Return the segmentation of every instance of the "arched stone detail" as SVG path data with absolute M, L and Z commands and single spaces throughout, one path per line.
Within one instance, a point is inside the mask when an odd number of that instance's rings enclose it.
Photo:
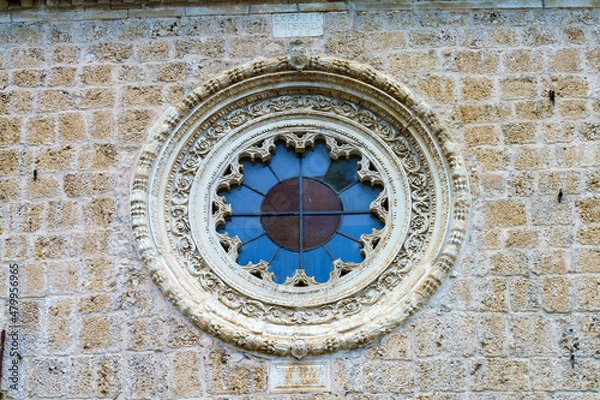
M 300 57 L 294 52 L 288 57 L 257 61 L 228 71 L 197 88 L 181 102 L 165 111 L 152 128 L 135 167 L 131 193 L 131 211 L 133 232 L 140 256 L 163 293 L 188 318 L 205 331 L 239 347 L 276 356 L 304 357 L 354 348 L 387 333 L 407 319 L 434 293 L 455 263 L 466 236 L 470 204 L 470 194 L 463 160 L 447 131 L 426 105 L 416 100 L 407 88 L 369 67 L 351 62 L 322 56 Z M 276 139 L 299 151 L 319 139 L 326 142 L 332 158 L 353 154 L 360 157 L 360 182 L 375 182 L 385 189 L 371 205 L 371 212 L 385 222 L 383 230 L 361 237 L 365 258 L 360 264 L 336 262 L 330 282 L 318 284 L 300 272 L 294 279 L 302 285 L 278 285 L 267 279 L 268 265 L 264 262 L 242 266 L 236 264 L 237 239 L 216 232 L 215 227 L 228 216 L 230 206 L 217 190 L 243 182 L 242 157 L 267 159 Z

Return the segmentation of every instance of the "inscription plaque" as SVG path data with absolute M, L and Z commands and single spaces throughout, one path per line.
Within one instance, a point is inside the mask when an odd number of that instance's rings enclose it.
M 288 393 L 314 391 L 328 391 L 330 384 L 330 369 L 328 363 L 296 364 L 283 364 L 275 363 L 271 365 L 271 390 L 274 392 Z
M 287 14 L 273 14 L 273 37 L 279 37 L 313 36 L 319 36 L 323 35 L 323 15 L 320 13 L 291 13 Z

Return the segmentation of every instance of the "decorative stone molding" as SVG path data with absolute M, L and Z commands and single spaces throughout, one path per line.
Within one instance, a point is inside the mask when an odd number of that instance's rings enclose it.
M 295 42 L 287 58 L 263 60 L 236 68 L 203 84 L 175 106 L 168 109 L 151 130 L 137 163 L 131 191 L 131 211 L 134 236 L 141 259 L 147 265 L 156 284 L 179 310 L 203 330 L 238 347 L 277 356 L 305 357 L 358 347 L 386 333 L 406 320 L 435 292 L 455 262 L 467 232 L 470 197 L 464 162 L 448 133 L 425 104 L 418 102 L 406 88 L 371 68 L 348 61 L 319 56 L 309 57 Z M 332 161 L 357 157 L 359 183 L 383 188 L 368 209 L 384 226 L 360 236 L 362 262 L 332 261 L 330 279 L 319 283 L 301 268 L 284 283 L 274 283 L 268 259 L 241 265 L 237 263 L 241 240 L 227 231 L 232 209 L 227 192 L 244 182 L 243 160 L 266 164 L 278 142 L 300 154 L 323 142 Z

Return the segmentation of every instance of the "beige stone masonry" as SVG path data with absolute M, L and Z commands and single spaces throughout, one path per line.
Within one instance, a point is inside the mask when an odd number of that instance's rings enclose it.
M 598 400 L 600 387 L 600 9 L 595 1 L 493 1 L 317 2 L 139 3 L 96 2 L 31 4 L 4 1 L 0 19 L 0 327 L 7 327 L 8 264 L 19 264 L 20 373 L 18 390 L 11 390 L 6 379 L 10 356 L 5 352 L 2 394 L 7 399 L 353 400 L 509 400 Z M 227 344 L 195 327 L 160 291 L 135 251 L 129 207 L 133 168 L 151 127 L 166 110 L 189 95 L 194 88 L 235 66 L 286 55 L 290 39 L 272 37 L 273 13 L 320 12 L 323 16 L 323 36 L 302 37 L 309 54 L 345 59 L 370 66 L 406 86 L 436 114 L 463 155 L 470 180 L 472 212 L 468 238 L 456 264 L 429 302 L 392 332 L 356 349 L 306 359 L 272 358 Z M 313 392 L 277 393 L 271 372 L 278 365 L 327 364 L 330 388 Z
M 9 11 L 4 15 L 0 15 L 0 22 L 12 22 L 32 20 L 37 21 L 43 20 L 54 21 L 61 20 L 110 19 L 156 17 L 174 17 L 212 15 L 235 15 L 306 12 L 361 11 L 412 10 L 435 10 L 526 9 L 581 8 L 600 7 L 600 1 L 596 0 L 430 0 L 384 0 L 344 2 L 328 1 L 317 2 L 308 0 L 289 3 L 271 2 L 257 2 L 253 0 L 241 0 L 241 2 L 200 0 L 184 1 L 152 0 L 70 0 L 58 2 L 54 0 L 19 0 L 14 3 L 7 0 L 0 0 L 0 8 Z

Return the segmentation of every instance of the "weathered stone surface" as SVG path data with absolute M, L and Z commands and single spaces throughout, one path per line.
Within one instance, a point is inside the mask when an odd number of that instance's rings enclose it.
M 0 1 L 0 255 L 0 303 L 6 306 L 9 283 L 8 263 L 19 265 L 20 389 L 14 392 L 4 383 L 5 397 L 19 399 L 56 398 L 82 399 L 132 398 L 264 400 L 467 400 L 596 400 L 600 385 L 600 285 L 600 99 L 600 12 L 594 0 L 459 1 L 330 2 L 189 4 L 115 1 Z M 177 104 L 201 84 L 240 64 L 286 55 L 289 39 L 273 37 L 273 15 L 321 12 L 323 35 L 302 37 L 310 56 L 330 56 L 365 63 L 401 82 L 448 127 L 448 134 L 464 156 L 472 194 L 469 239 L 450 275 L 430 302 L 411 315 L 406 323 L 365 346 L 319 358 L 330 364 L 330 389 L 281 394 L 272 388 L 271 364 L 300 365 L 292 358 L 268 358 L 223 344 L 188 321 L 153 284 L 151 276 L 134 251 L 128 204 L 134 166 L 151 127 L 168 106 Z M 5 351 L 4 377 L 13 358 Z M 8 329 L 6 312 L 0 319 L 2 329 Z M 248 327 L 260 336 L 261 326 Z

